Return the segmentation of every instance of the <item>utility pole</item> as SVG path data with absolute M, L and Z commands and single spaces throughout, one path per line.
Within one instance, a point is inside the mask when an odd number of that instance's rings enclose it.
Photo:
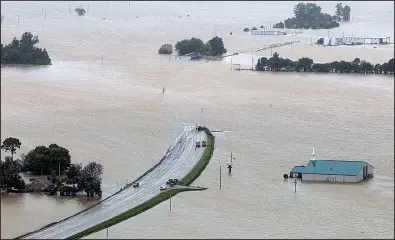
M 47 12 L 45 8 L 44 15 L 45 20 L 46 18 L 46 12 Z
M 71 5 L 69 3 L 69 13 L 71 16 Z
M 251 70 L 255 69 L 254 68 L 254 50 L 252 50 L 251 53 Z
M 231 59 L 231 71 L 233 69 L 232 58 Z
M 17 16 L 17 21 L 19 24 L 19 13 Z
M 294 182 L 295 186 L 295 190 L 293 191 L 297 192 L 296 191 L 297 180 L 295 178 Z
M 107 225 L 106 232 L 106 236 L 108 240 L 108 227 Z
M 220 165 L 220 189 L 222 189 L 222 170 Z
M 232 155 L 232 151 L 231 154 L 231 162 L 232 164 L 232 159 L 233 159 Z
M 169 206 L 170 212 L 172 208 L 171 201 L 171 193 L 170 195 L 170 202 Z
M 60 179 L 60 160 L 59 162 L 59 181 Z
M 272 45 L 270 49 L 271 49 L 271 55 L 270 53 L 271 57 L 273 56 L 272 51 Z

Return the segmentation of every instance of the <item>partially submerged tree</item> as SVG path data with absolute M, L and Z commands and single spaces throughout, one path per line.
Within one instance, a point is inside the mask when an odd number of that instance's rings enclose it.
M 161 46 L 158 51 L 159 54 L 172 54 L 173 52 L 173 46 L 170 44 L 165 44 Z
M 2 146 L 1 144 L 1 149 L 2 149 L 6 152 L 8 152 L 8 150 L 11 154 L 11 160 L 13 160 L 13 156 L 16 152 L 17 147 L 19 149 L 21 145 L 21 143 L 18 138 L 9 137 L 4 140 Z
M 19 41 L 15 37 L 10 44 L 4 45 L 6 46 L 1 45 L 1 64 L 22 64 L 45 65 L 51 65 L 51 60 L 45 48 L 43 49 L 33 46 L 39 42 L 38 36 L 33 36 L 33 34 L 29 32 L 25 32 Z
M 20 169 L 18 164 L 9 157 L 6 157 L 4 162 L 0 160 L 0 184 L 1 188 L 11 188 L 20 189 L 20 190 L 25 188 L 25 183 L 24 181 L 19 174 Z
M 254 27 L 250 30 L 258 30 L 256 29 L 258 28 Z
M 67 176 L 67 178 L 66 183 L 71 184 L 73 185 L 73 189 L 75 188 L 75 184 L 77 184 L 78 183 L 81 176 L 81 165 L 77 164 L 71 164 L 66 174 Z
M 75 10 L 79 16 L 81 16 L 85 15 L 86 12 L 84 8 L 81 7 L 83 6 L 80 6 L 75 9 Z
M 249 32 L 251 30 L 248 28 L 244 28 L 243 31 L 245 32 Z
M 78 183 L 79 189 L 84 191 L 87 193 L 87 197 L 92 197 L 96 194 L 100 197 L 102 193 L 101 188 L 101 176 L 103 172 L 103 169 L 102 165 L 95 162 L 91 162 L 86 166 L 84 167 L 81 173 L 81 176 Z
M 210 50 L 208 51 L 207 52 L 208 55 L 213 56 L 220 56 L 227 52 L 227 51 L 224 46 L 224 44 L 222 38 L 216 37 L 213 38 L 207 42 L 206 47 L 207 48 L 208 46 Z

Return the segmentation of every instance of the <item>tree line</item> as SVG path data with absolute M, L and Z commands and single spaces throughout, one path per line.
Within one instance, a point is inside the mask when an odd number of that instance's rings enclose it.
M 347 5 L 343 7 L 341 3 L 336 5 L 336 11 L 335 15 L 331 16 L 330 14 L 321 12 L 322 8 L 314 3 L 299 3 L 293 8 L 294 17 L 286 19 L 282 22 L 276 23 L 273 28 L 304 29 L 329 29 L 339 27 L 339 21 L 349 21 L 350 19 L 351 8 Z
M 256 71 L 264 71 L 287 72 L 315 72 L 338 73 L 352 73 L 375 74 L 394 74 L 394 57 L 387 62 L 380 64 L 373 64 L 367 61 L 361 60 L 359 58 L 355 58 L 352 62 L 342 61 L 335 61 L 327 63 L 316 63 L 311 59 L 306 57 L 298 59 L 297 61 L 285 58 L 281 58 L 276 51 L 271 58 L 261 57 L 258 61 L 255 68 Z
M 175 46 L 175 50 L 179 55 L 183 55 L 191 53 L 196 53 L 208 56 L 220 56 L 226 53 L 227 51 L 224 45 L 222 38 L 216 37 L 211 39 L 205 43 L 199 38 L 192 37 L 191 39 L 185 39 L 177 42 Z M 163 44 L 158 51 L 159 54 L 170 54 L 173 52 L 173 48 L 171 44 Z
M 10 44 L 5 45 L 1 44 L 1 64 L 21 64 L 44 65 L 51 65 L 51 60 L 45 48 L 44 49 L 38 48 L 34 46 L 39 42 L 38 36 L 33 36 L 33 34 L 29 32 L 24 32 L 20 40 L 14 38 Z
M 101 196 L 101 176 L 103 172 L 103 168 L 101 164 L 95 162 L 91 162 L 84 167 L 80 164 L 72 164 L 69 150 L 56 144 L 50 144 L 48 147 L 44 146 L 39 146 L 25 154 L 21 155 L 23 165 L 18 164 L 13 158 L 16 151 L 22 144 L 18 138 L 10 137 L 4 140 L 0 148 L 6 152 L 10 152 L 11 156 L 5 157 L 5 161 L 0 161 L 0 187 L 3 189 L 11 189 L 26 190 L 26 184 L 19 174 L 22 172 L 27 172 L 34 175 L 39 175 L 43 176 L 47 175 L 55 186 L 48 191 L 55 195 L 58 190 L 61 192 L 66 188 L 65 184 L 72 184 L 72 193 L 74 196 L 76 192 L 82 191 L 86 192 L 88 197 L 94 196 L 95 194 Z M 59 174 L 66 177 L 58 178 Z

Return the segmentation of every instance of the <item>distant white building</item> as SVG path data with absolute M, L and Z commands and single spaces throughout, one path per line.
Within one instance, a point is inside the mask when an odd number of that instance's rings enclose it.
M 389 44 L 390 42 L 390 37 L 384 38 L 373 38 L 353 37 L 342 37 L 340 38 L 323 38 L 323 45 L 326 46 L 348 45 L 353 45 L 372 44 Z
M 251 35 L 287 35 L 287 32 L 275 30 L 264 30 L 260 29 L 258 30 L 251 30 Z
M 334 38 L 324 38 L 323 45 L 326 46 L 336 46 L 341 44 L 342 43 L 338 40 L 340 39 Z

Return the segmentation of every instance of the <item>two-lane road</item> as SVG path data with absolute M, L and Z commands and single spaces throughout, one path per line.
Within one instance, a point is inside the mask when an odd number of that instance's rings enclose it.
M 125 212 L 151 199 L 160 193 L 160 187 L 165 185 L 166 181 L 170 178 L 174 178 L 181 179 L 188 174 L 200 159 L 204 152 L 204 148 L 197 148 L 195 151 L 195 140 L 206 140 L 207 137 L 204 131 L 199 132 L 193 127 L 185 127 L 183 132 L 177 139 L 174 145 L 170 148 L 163 161 L 163 162 L 146 175 L 139 181 L 141 187 L 137 188 L 130 187 L 106 199 L 99 204 L 83 212 L 72 217 L 59 222 L 51 226 L 31 233 L 23 237 L 23 239 L 63 239 L 74 235 L 112 218 Z

